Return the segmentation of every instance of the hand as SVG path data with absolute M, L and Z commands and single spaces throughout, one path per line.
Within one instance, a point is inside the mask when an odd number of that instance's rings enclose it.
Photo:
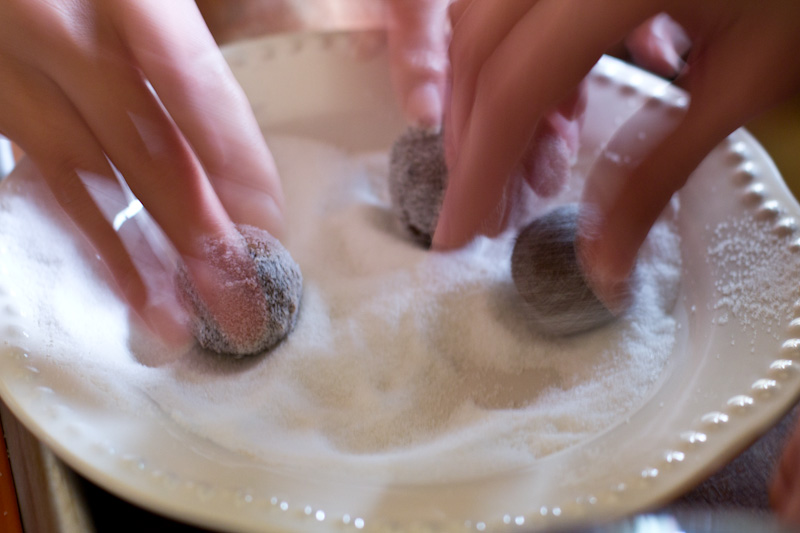
M 454 28 L 451 55 L 453 73 L 451 142 L 454 147 L 449 184 L 434 240 L 434 247 L 450 248 L 462 245 L 479 232 L 495 235 L 502 227 L 502 200 L 506 181 L 524 153 L 533 132 L 545 114 L 576 88 L 605 50 L 660 12 L 666 12 L 684 28 L 692 46 L 679 82 L 691 93 L 691 108 L 671 132 L 632 169 L 618 169 L 616 194 L 597 199 L 590 194 L 606 184 L 593 182 L 606 177 L 589 175 L 584 200 L 596 225 L 590 234 L 582 221 L 583 239 L 578 242 L 578 251 L 600 298 L 612 300 L 615 289 L 628 278 L 639 246 L 672 194 L 683 185 L 689 175 L 715 145 L 754 115 L 794 93 L 800 86 L 800 64 L 790 59 L 800 45 L 800 4 L 781 0 L 762 2 L 709 0 L 640 1 L 523 0 L 499 3 L 489 0 L 461 0 L 451 7 Z
M 446 80 L 449 70 L 447 51 L 450 37 L 447 9 L 450 0 L 386 0 L 388 9 L 388 35 L 393 82 L 407 120 L 412 125 L 426 129 L 440 130 L 443 121 Z
M 449 26 L 447 11 L 449 0 L 195 0 L 218 42 L 224 42 L 279 31 L 294 31 L 308 29 L 319 31 L 356 30 L 387 28 L 388 33 L 393 81 L 402 107 L 410 124 L 426 128 L 439 128 L 441 124 L 448 62 Z
M 282 222 L 282 195 L 276 169 L 247 102 L 224 61 L 192 0 L 3 0 L 0 7 L 0 131 L 21 146 L 45 180 L 63 209 L 96 247 L 132 308 L 153 328 L 166 336 L 177 323 L 159 295 L 147 290 L 148 280 L 132 259 L 95 198 L 97 190 L 119 190 L 112 163 L 167 236 L 199 283 L 198 291 L 225 306 L 224 281 L 209 276 L 205 245 L 208 238 L 225 239 L 234 233 L 233 222 L 249 223 L 279 234 Z M 240 256 L 247 253 L 233 246 L 231 251 Z
M 771 506 L 780 517 L 790 523 L 800 524 L 800 425 L 796 420 L 794 429 L 780 459 L 776 473 L 771 485 L 769 493 Z

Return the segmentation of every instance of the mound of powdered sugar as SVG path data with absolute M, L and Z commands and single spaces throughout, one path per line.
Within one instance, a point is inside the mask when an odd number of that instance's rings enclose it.
M 387 153 L 352 155 L 312 140 L 273 137 L 268 141 L 278 164 L 286 193 L 287 235 L 282 241 L 302 269 L 305 283 L 302 305 L 293 334 L 267 355 L 236 362 L 196 350 L 163 354 L 160 364 L 153 364 L 152 341 L 131 326 L 121 301 L 97 275 L 96 260 L 66 234 L 69 226 L 55 223 L 24 199 L 6 190 L 0 209 L 1 243 L 19 258 L 2 284 L 14 284 L 27 315 L 39 317 L 31 336 L 31 358 L 44 375 L 59 376 L 51 388 L 58 394 L 61 386 L 73 394 L 100 395 L 108 409 L 129 411 L 146 397 L 158 407 L 158 416 L 217 445 L 265 463 L 311 471 L 321 468 L 407 482 L 455 480 L 524 465 L 594 436 L 628 417 L 654 391 L 675 344 L 677 324 L 671 314 L 680 281 L 679 239 L 673 220 L 660 220 L 645 243 L 637 270 L 635 301 L 627 314 L 607 327 L 568 339 L 546 339 L 529 331 L 511 280 L 509 261 L 514 231 L 493 239 L 479 238 L 462 250 L 449 253 L 429 253 L 410 242 L 390 209 L 387 186 Z

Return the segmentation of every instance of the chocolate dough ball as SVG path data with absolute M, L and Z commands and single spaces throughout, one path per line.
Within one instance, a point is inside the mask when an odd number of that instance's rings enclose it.
M 202 347 L 218 353 L 242 356 L 263 352 L 273 347 L 290 333 L 296 323 L 302 292 L 302 275 L 299 267 L 279 241 L 266 231 L 252 226 L 240 224 L 235 226 L 244 239 L 249 256 L 254 262 L 258 286 L 263 294 L 263 316 L 258 331 L 248 331 L 245 339 L 237 338 L 221 330 L 198 293 L 185 267 L 180 267 L 177 274 L 177 283 L 179 295 L 190 316 L 190 329 Z
M 593 329 L 612 321 L 615 317 L 595 295 L 588 285 L 578 262 L 575 247 L 579 208 L 578 204 L 569 204 L 557 208 L 532 222 L 522 230 L 517 239 L 512 256 L 511 267 L 514 284 L 525 303 L 526 312 L 533 327 L 541 333 L 552 336 L 569 336 Z
M 390 154 L 389 189 L 392 207 L 402 224 L 407 228 L 414 240 L 427 247 L 431 245 L 432 237 L 435 230 L 448 178 L 444 154 L 443 138 L 441 133 L 433 133 L 417 128 L 410 128 L 395 141 Z

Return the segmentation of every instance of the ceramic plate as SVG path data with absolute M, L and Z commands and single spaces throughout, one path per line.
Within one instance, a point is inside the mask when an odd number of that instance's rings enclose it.
M 738 130 L 709 155 L 680 195 L 680 229 L 684 277 L 674 312 L 682 328 L 660 384 L 630 416 L 597 436 L 533 462 L 528 468 L 447 484 L 415 485 L 364 483 L 321 473 L 311 476 L 264 465 L 251 456 L 221 449 L 202 437 L 185 432 L 142 399 L 139 407 L 117 400 L 128 386 L 125 375 L 82 376 L 80 364 L 52 364 L 54 346 L 32 349 L 41 323 L 26 310 L 13 277 L 14 256 L 6 240 L 0 248 L 0 333 L 0 393 L 13 412 L 62 459 L 86 477 L 122 497 L 160 513 L 206 527 L 242 531 L 517 531 L 615 518 L 667 502 L 721 466 L 785 413 L 800 393 L 800 308 L 795 273 L 800 271 L 800 247 L 796 222 L 800 209 L 767 155 L 748 133 Z M 313 137 L 352 150 L 386 149 L 403 128 L 390 87 L 384 38 L 378 33 L 279 36 L 229 47 L 225 53 L 266 131 Z M 580 165 L 585 169 L 616 129 L 638 110 L 668 124 L 689 105 L 685 95 L 658 79 L 611 58 L 602 58 L 590 76 L 590 97 Z M 55 303 L 75 306 L 76 313 L 92 302 Z M 7 185 L 0 200 L 13 193 Z

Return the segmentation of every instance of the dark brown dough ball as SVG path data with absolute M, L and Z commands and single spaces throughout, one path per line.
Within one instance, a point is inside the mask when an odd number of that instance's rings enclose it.
M 578 262 L 575 247 L 579 208 L 578 204 L 569 204 L 557 208 L 532 222 L 522 230 L 518 237 L 513 251 L 511 265 L 513 281 L 524 302 L 530 323 L 538 331 L 549 336 L 565 336 L 577 334 L 602 326 L 615 318 L 614 314 L 597 298 L 587 283 Z
M 265 230 L 246 225 L 236 225 L 237 229 L 245 241 L 249 255 L 255 264 L 258 285 L 262 291 L 265 305 L 263 322 L 255 335 L 249 334 L 248 339 L 234 338 L 221 330 L 197 292 L 185 267 L 179 267 L 177 275 L 178 292 L 182 302 L 189 312 L 191 330 L 202 347 L 218 353 L 240 356 L 255 354 L 270 349 L 288 335 L 295 325 L 300 305 L 303 281 L 300 268 L 280 242 Z
M 389 188 L 392 207 L 401 222 L 408 230 L 413 238 L 424 246 L 429 247 L 435 230 L 448 178 L 444 154 L 443 138 L 441 133 L 433 133 L 417 128 L 411 127 L 396 140 L 390 153 Z

